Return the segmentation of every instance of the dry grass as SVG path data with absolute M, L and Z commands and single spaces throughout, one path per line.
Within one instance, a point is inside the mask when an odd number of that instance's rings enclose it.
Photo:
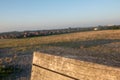
M 119 67 L 120 65 L 120 57 L 119 59 L 120 53 L 120 30 L 108 30 L 104 31 L 98 31 L 82 32 L 66 34 L 58 35 L 49 36 L 39 37 L 30 38 L 22 39 L 10 39 L 0 40 L 0 53 L 4 53 L 2 54 L 0 54 L 0 56 L 6 55 L 8 52 L 8 54 L 19 53 L 31 53 L 34 51 L 39 50 L 43 52 L 47 52 L 53 54 L 55 54 L 67 57 L 79 59 L 81 60 L 93 62 L 107 65 L 111 66 L 115 66 Z
M 12 47 L 27 46 L 41 44 L 54 43 L 58 42 L 62 42 L 77 41 L 83 41 L 90 40 L 105 39 L 120 39 L 120 30 L 109 30 L 105 31 L 99 31 L 95 32 L 97 31 L 87 32 L 81 32 L 68 34 L 56 35 L 44 37 L 29 38 L 25 39 L 10 39 L 0 40 L 0 48 Z

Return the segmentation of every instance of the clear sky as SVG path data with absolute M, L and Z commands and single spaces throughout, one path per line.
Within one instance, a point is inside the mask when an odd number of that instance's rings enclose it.
M 79 27 L 90 26 L 100 25 L 115 24 L 120 24 L 120 0 L 0 0 L 0 32 L 9 31 L 13 31 L 28 30 L 47 29 L 59 28 L 72 27 L 81 26 Z

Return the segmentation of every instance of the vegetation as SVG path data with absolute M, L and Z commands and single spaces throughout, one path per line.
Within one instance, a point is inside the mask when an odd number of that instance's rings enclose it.
M 8 76 L 13 73 L 18 73 L 22 71 L 22 70 L 18 68 L 14 68 L 13 66 L 0 66 L 0 77 L 4 77 Z
M 7 58 L 4 60 L 1 59 L 2 58 L 6 56 L 13 55 L 21 55 L 25 54 L 30 55 L 35 51 L 39 51 L 48 53 L 62 56 L 72 58 L 78 59 L 84 61 L 100 64 L 115 67 L 120 67 L 120 30 L 105 30 L 101 31 L 95 31 L 79 32 L 66 34 L 54 35 L 50 36 L 34 37 L 30 38 L 14 39 L 0 39 L 0 60 L 0 65 L 6 60 L 9 64 L 11 60 L 8 58 Z M 16 69 L 17 73 L 22 71 L 20 69 L 11 67 L 0 67 L 0 76 L 4 76 L 3 77 L 7 76 L 12 73 L 14 73 L 14 69 Z
M 55 35 L 50 36 L 36 37 L 32 38 L 18 39 L 1 39 L 0 42 L 0 57 L 4 57 L 3 56 L 15 54 L 19 55 L 26 54 L 31 54 L 35 51 L 47 52 L 47 53 L 59 55 L 69 57 L 78 59 L 86 61 L 93 62 L 101 64 L 104 64 L 110 66 L 120 66 L 119 61 L 120 63 L 120 57 L 119 59 L 120 53 L 120 30 L 105 30 L 101 31 L 95 31 L 81 32 L 65 34 Z
M 60 29 L 47 30 L 43 30 L 31 31 L 27 31 L 19 32 L 15 31 L 13 32 L 9 32 L 1 33 L 0 35 L 0 39 L 10 39 L 23 38 L 34 37 L 41 36 L 45 36 L 54 35 L 61 34 L 70 33 L 84 31 L 90 31 L 94 29 L 90 27 L 88 28 L 74 28 Z
M 44 30 L 30 31 L 17 32 L 17 31 L 12 32 L 0 33 L 0 39 L 9 39 L 24 38 L 32 37 L 45 36 L 54 35 L 63 34 L 77 32 L 93 31 L 96 30 L 109 30 L 120 29 L 120 25 L 114 25 L 110 26 L 99 26 L 93 27 L 81 28 L 77 27 L 79 28 L 73 28 L 59 29 L 48 30 Z

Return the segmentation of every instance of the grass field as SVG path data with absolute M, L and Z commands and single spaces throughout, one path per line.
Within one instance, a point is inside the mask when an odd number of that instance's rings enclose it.
M 120 67 L 120 34 L 120 30 L 105 30 L 103 31 L 96 31 L 80 32 L 67 34 L 55 35 L 51 36 L 37 37 L 21 39 L 1 39 L 0 42 L 0 57 L 2 57 L 7 55 L 11 55 L 18 54 L 16 55 L 27 54 L 32 54 L 33 52 L 38 50 L 42 52 L 45 52 L 62 56 L 72 58 L 74 58 L 85 61 L 92 62 L 100 64 L 108 65 L 109 66 Z

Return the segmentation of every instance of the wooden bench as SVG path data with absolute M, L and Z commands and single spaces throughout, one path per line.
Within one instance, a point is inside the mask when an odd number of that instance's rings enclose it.
M 120 69 L 118 68 L 109 67 L 104 65 L 102 65 L 95 63 L 87 62 L 74 59 L 67 58 L 53 55 L 48 54 L 39 52 L 34 52 L 33 57 L 32 67 L 31 80 L 120 80 Z

